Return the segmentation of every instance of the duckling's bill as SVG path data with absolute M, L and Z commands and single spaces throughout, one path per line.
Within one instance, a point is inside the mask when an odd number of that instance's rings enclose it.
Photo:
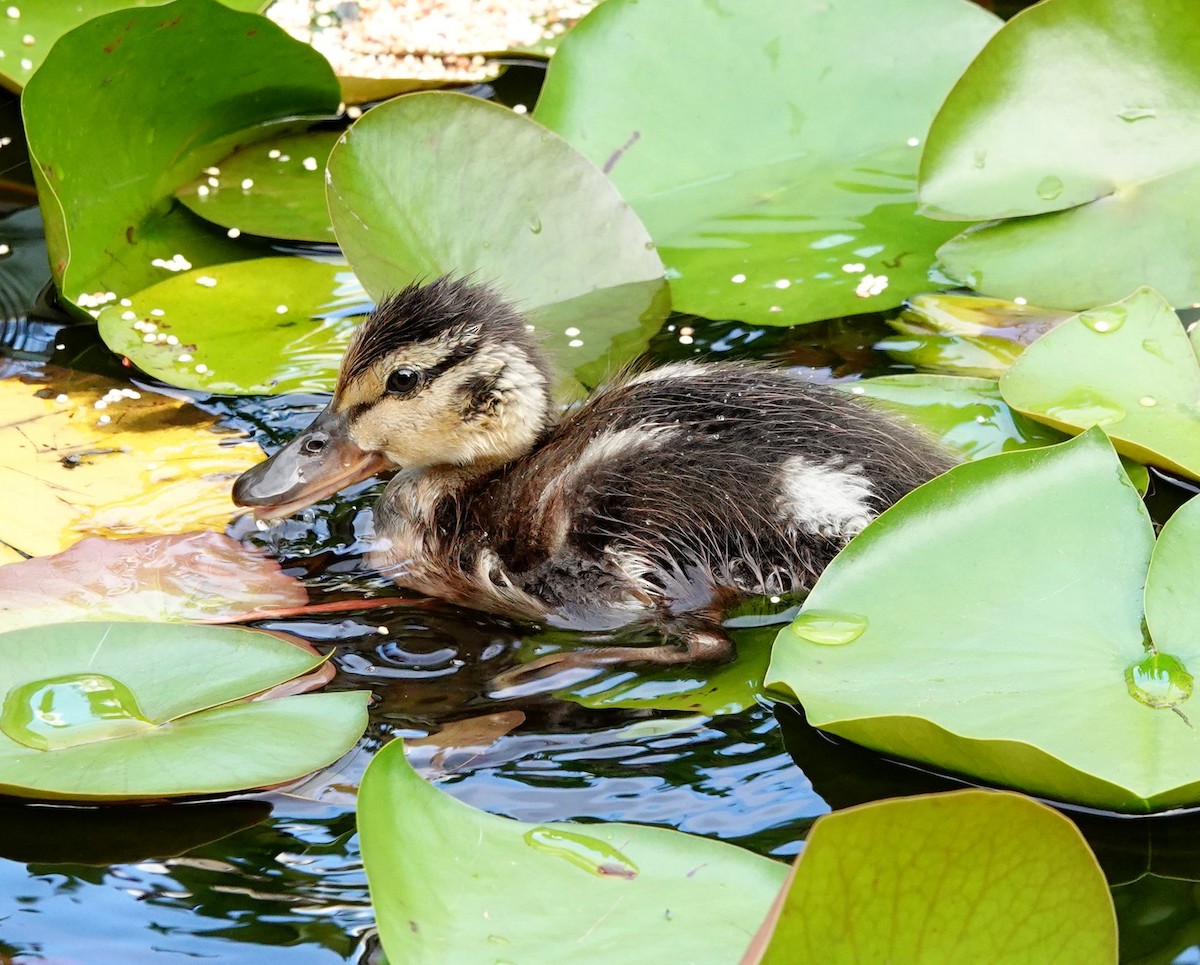
M 324 410 L 312 424 L 266 461 L 245 472 L 233 486 L 233 501 L 238 505 L 252 508 L 257 519 L 283 518 L 378 472 L 390 465 L 381 453 L 364 451 L 351 441 L 346 414 L 335 411 L 332 405 Z

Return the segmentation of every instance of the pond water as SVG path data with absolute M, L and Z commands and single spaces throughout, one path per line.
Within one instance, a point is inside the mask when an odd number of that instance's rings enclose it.
M 605 697 L 632 686 L 638 675 L 619 669 L 587 683 L 587 705 L 542 687 L 519 693 L 496 691 L 495 678 L 527 655 L 580 641 L 415 597 L 408 603 L 372 606 L 372 599 L 396 593 L 362 563 L 376 484 L 260 532 L 246 519 L 232 525 L 231 534 L 266 547 L 308 583 L 315 601 L 357 600 L 358 610 L 259 624 L 295 634 L 334 654 L 336 690 L 368 688 L 375 694 L 369 730 L 356 750 L 326 772 L 278 792 L 168 806 L 74 809 L 0 799 L 0 962 L 106 965 L 190 960 L 298 965 L 380 960 L 355 831 L 352 790 L 373 752 L 396 735 L 409 739 L 414 763 L 443 790 L 478 808 L 527 821 L 616 820 L 663 826 L 717 838 L 786 860 L 797 852 L 814 820 L 830 809 L 886 796 L 952 787 L 953 783 L 816 735 L 794 710 L 758 701 L 735 713 L 666 712 L 606 705 Z M 1200 821 L 1191 815 L 1140 821 L 1076 814 L 1114 884 L 1125 961 L 1200 962 Z M 785 330 L 672 316 L 646 353 L 652 363 L 707 357 L 767 359 L 800 368 L 806 377 L 826 381 L 909 370 L 875 346 L 892 333 L 881 316 L 862 316 Z M 68 325 L 39 294 L 46 276 L 35 211 L 16 212 L 0 226 L 0 235 L 18 254 L 0 264 L 1 356 L 32 369 L 49 362 L 131 378 L 86 326 Z M 196 404 L 255 436 L 269 452 L 309 421 L 323 399 L 291 396 L 271 399 L 198 399 Z M 1155 474 L 1150 504 L 1162 519 L 1188 492 Z M 658 675 L 640 693 L 677 690 L 691 670 Z M 758 652 L 773 630 L 738 631 L 744 657 Z

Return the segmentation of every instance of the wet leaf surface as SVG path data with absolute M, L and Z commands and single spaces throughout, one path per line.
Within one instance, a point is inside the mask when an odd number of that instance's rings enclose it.
M 1117 449 L 1135 459 L 1200 480 L 1200 369 L 1195 346 L 1165 299 L 1152 289 L 1142 289 L 1120 302 L 1081 313 L 1035 342 L 1000 381 L 1001 393 L 1011 406 L 1033 418 L 1070 433 L 1099 425 L 1112 439 Z
M 819 818 L 781 898 L 742 965 L 819 961 L 831 965 L 865 962 L 964 962 L 1023 963 L 1047 961 L 1088 965 L 1117 961 L 1116 913 L 1103 876 L 1082 835 L 1069 820 L 1048 807 L 1018 795 L 971 790 L 872 803 Z
M 336 760 L 354 744 L 366 726 L 366 692 L 310 694 L 247 702 L 245 698 L 318 668 L 323 658 L 308 646 L 267 633 L 237 628 L 129 622 L 52 624 L 0 634 L 5 659 L 0 664 L 0 786 L 5 793 L 42 798 L 80 800 L 124 800 L 225 792 L 274 785 L 300 776 Z
M 0 64 L 0 85 L 18 93 L 37 70 L 56 41 L 71 30 L 96 17 L 132 7 L 160 6 L 164 0 L 71 0 L 67 2 L 55 0 L 17 0 L 5 9 L 17 11 L 17 17 L 9 13 L 0 20 L 0 51 L 4 52 Z M 264 8 L 271 0 L 219 0 L 232 9 L 253 12 Z
M 120 11 L 90 20 L 62 38 L 31 80 L 21 99 L 29 147 L 39 188 L 53 271 L 64 297 L 83 308 L 128 296 L 166 277 L 170 270 L 155 262 L 200 267 L 254 256 L 256 249 L 217 234 L 172 200 L 174 190 L 229 154 L 235 146 L 297 128 L 296 116 L 332 114 L 338 106 L 337 82 L 323 57 L 259 16 L 236 12 L 208 0 L 179 0 L 169 5 Z M 125 147 L 115 153 L 104 146 L 120 143 Z M 172 83 L 161 83 L 168 64 Z
M 380 751 L 364 776 L 359 801 L 359 834 L 384 948 L 392 961 L 435 962 L 501 959 L 525 963 L 560 962 L 563 947 L 570 947 L 573 962 L 634 963 L 665 956 L 683 961 L 732 961 L 741 953 L 786 874 L 787 866 L 728 845 L 657 828 L 623 824 L 531 824 L 489 815 L 457 801 L 424 782 L 405 760 L 403 745 L 397 740 Z M 553 900 L 530 904 L 529 894 L 554 895 Z M 494 873 L 504 868 L 504 888 L 496 889 Z
M 1053 445 L 1065 440 L 1064 434 L 1012 410 L 1002 398 L 996 380 L 915 373 L 864 379 L 846 388 L 851 394 L 873 400 L 881 407 L 903 416 L 937 436 L 944 445 L 972 460 L 1002 452 Z
M 427 93 L 401 98 L 369 111 L 350 130 L 329 157 L 329 205 L 340 246 L 367 290 L 377 297 L 416 281 L 453 273 L 496 285 L 546 336 L 545 344 L 566 370 L 626 362 L 640 351 L 668 308 L 662 294 L 663 266 L 643 225 L 611 185 L 576 149 L 526 118 L 494 104 L 457 94 Z
M 1190 671 L 1200 664 L 1196 639 L 1143 640 L 1143 593 L 1154 542 L 1146 511 L 1102 433 L 1097 430 L 1053 448 L 1006 454 L 957 467 L 905 498 L 856 538 L 822 575 L 796 621 L 777 639 L 766 684 L 796 695 L 814 725 L 890 754 L 1060 800 L 1137 812 L 1197 803 L 1200 796 L 1200 737 L 1190 723 Z M 1182 621 L 1200 612 L 1200 589 L 1173 594 L 1169 609 Z M 1174 556 L 1173 544 L 1194 548 L 1186 526 L 1168 523 L 1156 552 Z M 1169 560 L 1151 569 L 1149 580 L 1179 585 Z
M 352 272 L 339 260 L 317 261 L 302 257 L 276 257 L 242 261 L 179 273 L 132 296 L 129 305 L 111 304 L 99 314 L 100 334 L 112 349 L 131 359 L 142 370 L 173 385 L 222 394 L 271 394 L 332 391 L 342 356 L 361 314 L 372 306 Z
M 977 6 L 956 2 L 857 2 L 784 6 L 771 2 L 656 4 L 609 0 L 571 31 L 555 55 L 534 116 L 602 167 L 645 222 L 670 271 L 673 304 L 705 317 L 784 325 L 888 308 L 930 285 L 927 275 L 935 250 L 955 228 L 916 216 L 915 183 L 920 146 L 942 98 L 1000 22 Z
M 265 140 L 237 150 L 214 166 L 218 174 L 205 173 L 176 191 L 176 197 L 195 214 L 224 228 L 266 237 L 314 242 L 334 242 L 334 234 L 325 197 L 325 167 L 330 151 L 339 135 L 338 131 L 319 131 Z
M 63 553 L 11 563 L 0 567 L 0 622 L 6 630 L 50 623 L 120 619 L 194 621 L 223 620 L 252 613 L 304 606 L 309 596 L 300 581 L 284 574 L 277 562 L 225 536 L 202 532 L 178 535 L 122 539 L 84 538 Z
M 1200 92 L 1200 67 L 1193 53 L 1200 40 L 1200 23 L 1189 0 L 1049 0 L 1014 17 L 989 43 L 949 95 L 930 132 L 920 174 L 921 210 L 932 217 L 968 221 L 1007 219 L 967 230 L 937 252 L 949 274 L 977 290 L 1008 298 L 1023 296 L 1038 304 L 1079 310 L 1118 300 L 1139 285 L 1153 285 L 1180 308 L 1200 299 L 1200 257 L 1195 207 L 1185 202 L 1200 186 L 1200 127 L 1194 107 Z
M 88 535 L 115 537 L 221 527 L 240 511 L 230 502 L 230 487 L 236 475 L 262 459 L 259 448 L 242 437 L 215 432 L 213 419 L 184 403 L 96 376 L 48 369 L 43 381 L 0 380 L 0 450 L 6 455 L 0 470 L 0 488 L 7 496 L 0 508 L 0 562 L 58 553 Z

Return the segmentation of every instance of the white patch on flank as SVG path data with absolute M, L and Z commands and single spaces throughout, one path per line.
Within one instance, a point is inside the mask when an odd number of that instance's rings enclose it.
M 637 450 L 652 449 L 658 448 L 675 434 L 673 427 L 661 425 L 641 425 L 628 428 L 602 433 L 591 441 L 568 471 L 573 476 L 581 475 L 589 472 L 599 464 Z
M 658 367 L 631 377 L 626 384 L 632 385 L 676 379 L 685 379 L 703 374 L 705 369 L 704 364 L 692 362 L 677 362 Z
M 780 510 L 795 528 L 807 533 L 848 540 L 867 526 L 873 516 L 869 501 L 874 494 L 869 482 L 857 467 L 840 468 L 830 465 L 815 464 L 798 455 L 787 460 L 782 464 Z

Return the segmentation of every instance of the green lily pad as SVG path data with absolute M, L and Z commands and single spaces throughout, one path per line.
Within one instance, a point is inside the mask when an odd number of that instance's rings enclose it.
M 934 251 L 955 229 L 916 215 L 915 174 L 926 132 L 945 93 L 1001 22 L 978 7 L 954 0 L 780 4 L 771 0 L 669 4 L 607 0 L 571 31 L 554 57 L 534 116 L 601 166 L 648 226 L 669 268 L 673 301 L 678 309 L 716 319 L 735 318 L 758 324 L 789 324 L 888 308 L 927 286 Z
M 1042 447 L 1063 442 L 1067 436 L 1012 409 L 1002 398 L 997 382 L 993 380 L 936 375 L 904 374 L 863 380 L 848 387 L 848 392 L 873 400 L 882 407 L 904 417 L 938 437 L 942 443 L 970 460 L 1005 452 Z M 1124 468 L 1140 494 L 1145 494 L 1149 486 L 1149 471 L 1140 463 L 1122 458 Z
M 1200 480 L 1200 362 L 1184 328 L 1164 298 L 1152 289 L 1143 288 L 1116 304 L 1086 311 L 1055 329 L 1029 347 L 1000 381 L 1000 390 L 1008 404 L 1034 418 L 1068 432 L 1102 425 L 1119 451 L 1139 460 Z
M 1193 54 L 1200 41 L 1200 23 L 1189 0 L 1048 0 L 1018 14 L 990 41 L 949 95 L 931 129 L 920 172 L 921 211 L 931 217 L 972 221 L 1021 218 L 970 229 L 938 251 L 947 272 L 979 291 L 1077 310 L 1117 299 L 1139 285 L 1154 285 L 1176 306 L 1200 300 L 1200 245 L 1191 206 L 1182 202 L 1200 189 L 1200 125 L 1193 107 L 1200 92 L 1200 66 Z
M 1190 723 L 1189 668 L 1200 667 L 1200 639 L 1191 638 L 1143 639 L 1143 591 L 1177 619 L 1195 621 L 1200 609 L 1200 584 L 1180 588 L 1173 560 L 1198 551 L 1184 522 L 1200 508 L 1191 504 L 1164 529 L 1148 579 L 1154 528 L 1103 432 L 1093 430 L 1057 447 L 1004 454 L 955 468 L 901 500 L 847 546 L 821 577 L 797 619 L 776 641 L 766 685 L 797 696 L 812 724 L 884 752 L 1050 797 L 1124 811 L 1151 811 L 1200 801 L 1200 734 Z M 1158 582 L 1174 590 L 1167 602 L 1153 586 Z
M 821 817 L 809 836 L 779 910 L 777 923 L 762 958 L 747 956 L 746 964 L 782 965 L 805 961 L 828 963 L 895 962 L 916 963 L 955 962 L 1024 963 L 1039 961 L 1083 965 L 1117 961 L 1116 913 L 1103 875 L 1079 830 L 1067 819 L 1048 807 L 1020 795 L 972 790 L 878 802 Z
M 333 113 L 338 105 L 338 84 L 323 57 L 260 16 L 236 12 L 211 0 L 178 0 L 170 5 L 123 10 L 88 21 L 62 37 L 30 81 L 22 97 L 22 109 L 44 217 L 53 275 L 65 297 L 85 309 L 126 297 L 166 277 L 181 258 L 195 268 L 252 256 L 256 249 L 212 231 L 172 200 L 173 191 L 240 145 L 304 125 L 296 116 Z
M 882 408 L 901 415 L 937 436 L 943 444 L 971 460 L 1004 452 L 1047 446 L 1063 441 L 1063 434 L 1012 410 L 1001 397 L 996 381 L 987 379 L 921 374 L 904 374 L 866 379 L 845 387 L 851 394 L 873 400 Z
M 52 624 L 0 634 L 4 658 L 0 663 L 0 790 L 21 796 L 81 800 L 138 799 L 227 792 L 278 784 L 304 775 L 337 759 L 353 745 L 365 728 L 367 692 L 311 694 L 254 701 L 244 699 L 316 669 L 324 659 L 312 649 L 264 632 L 240 629 L 132 622 Z
M 424 93 L 402 97 L 369 111 L 343 137 L 329 158 L 329 203 L 338 241 L 367 290 L 378 297 L 416 280 L 456 273 L 498 285 L 546 335 L 545 344 L 567 368 L 577 370 L 609 357 L 621 337 L 640 331 L 636 344 L 620 346 L 635 355 L 666 311 L 662 263 L 638 218 L 599 171 L 567 143 L 528 119 L 495 104 L 458 94 Z
M 232 262 L 179 273 L 128 298 L 129 305 L 109 305 L 99 315 L 100 334 L 111 349 L 131 359 L 140 369 L 175 386 L 225 394 L 267 394 L 332 391 L 343 354 L 361 314 L 371 306 L 356 278 L 345 265 L 294 256 Z
M 18 0 L 6 7 L 6 14 L 0 21 L 0 85 L 18 94 L 43 61 L 51 48 L 59 38 L 89 20 L 120 10 L 136 7 L 161 5 L 164 0 Z M 248 12 L 257 12 L 264 8 L 270 0 L 219 0 L 227 7 Z
M 265 237 L 315 242 L 334 242 L 334 236 L 325 195 L 325 163 L 340 132 L 334 131 L 317 131 L 270 139 L 237 150 L 214 166 L 215 174 L 205 173 L 176 191 L 176 197 L 196 215 L 226 228 Z
M 200 532 L 128 539 L 84 538 L 65 551 L 47 557 L 36 557 L 0 566 L 0 615 L 5 631 L 44 624 L 84 620 L 221 621 L 260 611 L 265 618 L 271 610 L 301 607 L 308 602 L 307 592 L 300 581 L 283 573 L 277 562 L 219 533 Z
M 360 788 L 358 822 L 363 857 L 384 950 L 392 962 L 508 961 L 531 965 L 562 962 L 565 948 L 574 963 L 641 963 L 648 960 L 737 961 L 786 876 L 787 866 L 729 845 L 658 828 L 621 824 L 528 824 L 482 813 L 440 792 L 422 780 L 405 760 L 402 743 L 395 740 L 381 751 L 367 769 Z M 552 900 L 530 901 L 530 895 L 554 896 Z

